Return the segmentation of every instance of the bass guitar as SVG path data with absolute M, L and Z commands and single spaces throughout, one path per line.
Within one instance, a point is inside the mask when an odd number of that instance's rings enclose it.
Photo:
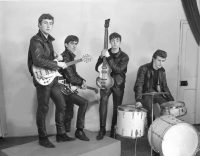
M 66 82 L 66 80 L 61 78 L 61 79 L 58 80 L 58 83 L 62 85 L 61 89 L 62 93 L 64 93 L 66 95 L 73 94 L 71 93 L 76 93 L 77 94 L 78 93 L 78 89 L 80 89 L 80 87 L 76 86 L 73 85 Z M 97 94 L 98 93 L 98 89 L 90 86 L 87 86 L 87 89 L 92 90 Z
M 60 77 L 62 76 L 58 71 L 54 70 L 49 70 L 39 67 L 33 65 L 32 67 L 33 75 L 37 82 L 40 84 L 44 86 L 48 85 L 53 81 L 55 77 Z M 86 62 L 86 63 L 91 61 L 91 56 L 87 54 L 85 55 L 83 55 L 83 57 L 79 59 L 66 63 L 67 67 L 80 62 Z
M 114 80 L 113 79 L 110 75 L 110 74 L 112 71 L 112 70 L 109 65 L 107 61 L 105 56 L 103 56 L 103 63 L 99 65 L 98 69 L 99 73 L 99 77 L 97 77 L 96 82 L 97 86 L 101 89 L 107 89 L 111 88 L 114 84 Z M 105 26 L 104 24 L 105 29 L 104 42 L 104 49 L 108 50 L 108 30 L 110 19 L 106 19 L 108 20 L 105 20 Z

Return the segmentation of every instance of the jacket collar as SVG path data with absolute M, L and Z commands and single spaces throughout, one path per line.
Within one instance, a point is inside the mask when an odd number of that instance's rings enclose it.
M 120 55 L 122 51 L 121 52 L 121 48 L 118 49 L 120 50 L 116 53 L 112 53 L 111 50 L 111 48 L 108 50 L 110 54 L 111 55 L 116 58 Z
M 149 64 L 149 66 L 153 72 L 154 69 L 153 66 L 153 62 L 152 60 Z M 157 70 L 159 71 L 164 71 L 166 70 L 162 67 Z
M 67 48 L 65 48 L 65 52 L 68 53 L 73 57 L 77 56 L 73 53 Z
M 38 34 L 41 38 L 42 40 L 46 42 L 49 41 L 51 42 L 55 40 L 54 36 L 53 38 L 49 33 L 48 38 L 45 37 L 43 33 L 42 33 L 39 29 Z

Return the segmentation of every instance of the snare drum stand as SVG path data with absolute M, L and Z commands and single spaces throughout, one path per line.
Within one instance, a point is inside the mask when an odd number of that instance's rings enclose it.
M 151 125 L 153 122 L 153 117 L 154 113 L 153 104 L 154 95 L 157 94 L 161 94 L 158 92 L 151 92 L 149 93 L 145 93 L 142 95 L 150 95 L 152 97 L 151 100 Z M 152 129 L 151 127 L 150 138 L 152 142 Z M 153 155 L 152 145 L 151 148 L 151 156 Z
M 169 94 L 166 92 L 150 92 L 148 93 L 143 93 L 143 95 L 148 95 L 152 96 L 151 101 L 151 125 L 153 122 L 154 108 L 153 107 L 154 103 L 153 105 L 154 95 L 159 94 Z M 151 127 L 150 138 L 152 143 L 152 136 L 153 130 L 152 132 L 153 128 L 154 127 Z M 153 155 L 152 145 L 151 148 L 151 156 Z
M 154 93 L 150 96 L 152 96 L 151 101 L 151 125 L 153 122 L 153 118 L 154 112 L 153 105 Z M 153 155 L 152 145 L 151 148 L 151 156 Z M 151 129 L 151 142 L 152 140 L 152 127 Z

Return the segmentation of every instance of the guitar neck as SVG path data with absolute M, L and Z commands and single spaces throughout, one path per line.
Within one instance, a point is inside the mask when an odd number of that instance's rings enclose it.
M 108 28 L 105 28 L 105 30 L 104 34 L 105 32 L 104 37 L 104 49 L 108 49 Z
M 70 66 L 76 64 L 80 62 L 82 62 L 82 58 L 80 59 L 79 59 L 66 63 L 67 66 Z
M 108 49 L 108 27 L 105 27 L 104 34 L 104 49 Z M 107 58 L 103 57 L 103 65 L 105 66 L 107 63 L 106 59 Z M 109 19 L 108 20 L 107 19 L 108 25 L 110 20 Z
M 97 89 L 93 87 L 87 86 L 87 90 L 88 89 L 95 91 L 95 93 L 98 93 L 98 89 Z

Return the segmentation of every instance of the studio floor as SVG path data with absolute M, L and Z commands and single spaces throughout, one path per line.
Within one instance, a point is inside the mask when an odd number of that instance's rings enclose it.
M 134 139 L 117 136 L 116 139 L 120 141 L 121 143 L 121 156 L 151 156 L 151 148 L 148 142 L 147 135 L 146 133 L 145 136 L 141 137 L 142 138 Z M 9 156 L 2 152 L 3 148 L 4 149 L 28 143 L 35 141 L 38 139 L 37 136 L 28 136 L 24 137 L 14 137 L 0 138 L 0 156 Z M 194 125 L 195 128 L 199 131 L 200 131 L 200 125 Z M 200 156 L 200 152 L 199 151 L 196 155 L 196 156 Z M 109 136 L 109 132 L 108 131 L 106 135 Z M 98 134 L 97 133 L 96 131 L 94 135 Z

